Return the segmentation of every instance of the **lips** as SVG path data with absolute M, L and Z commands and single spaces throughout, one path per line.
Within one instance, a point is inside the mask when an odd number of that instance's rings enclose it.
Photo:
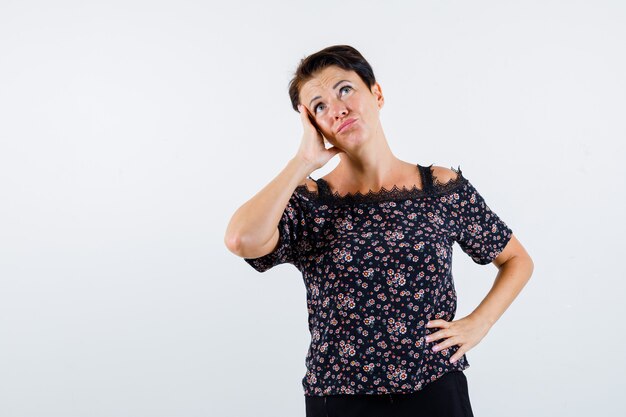
M 342 130 L 357 121 L 355 120 L 357 119 L 348 119 L 347 121 L 341 124 L 337 131 L 337 133 L 341 132 Z

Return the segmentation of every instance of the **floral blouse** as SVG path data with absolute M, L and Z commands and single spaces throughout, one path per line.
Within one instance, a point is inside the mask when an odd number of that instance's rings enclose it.
M 432 165 L 425 167 L 417 164 L 422 180 L 421 188 L 414 186 L 342 195 L 332 192 L 324 179 L 317 179 L 318 191 L 311 191 L 303 183 L 294 190 L 279 222 L 280 241 L 272 253 L 256 258 L 243 259 L 260 273 L 282 263 L 292 263 L 302 274 L 306 288 L 311 343 L 305 361 L 307 370 L 302 382 L 305 395 L 412 393 L 422 389 L 448 372 L 467 369 L 470 365 L 465 355 L 453 363 L 448 362 L 459 346 L 432 352 L 433 342 L 426 342 L 424 337 L 441 329 L 424 327 L 428 321 L 438 319 L 453 321 L 456 311 L 456 293 L 452 275 L 452 248 L 455 241 L 476 264 L 486 265 L 503 251 L 513 232 L 487 205 L 484 199 L 462 173 L 461 168 L 453 169 L 457 177 L 443 184 L 433 176 Z

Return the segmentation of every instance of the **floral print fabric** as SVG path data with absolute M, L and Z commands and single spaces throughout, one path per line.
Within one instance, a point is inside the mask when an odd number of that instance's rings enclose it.
M 418 165 L 422 180 L 421 187 L 384 189 L 376 192 L 342 195 L 331 193 L 326 181 L 317 179 L 318 191 L 312 191 L 300 184 L 292 194 L 278 225 L 280 237 L 275 251 L 258 258 L 243 259 L 260 273 L 282 263 L 291 263 L 301 271 L 306 288 L 311 343 L 305 360 L 307 371 L 302 381 L 305 395 L 409 393 L 417 391 L 450 371 L 467 369 L 470 365 L 465 355 L 454 363 L 449 362 L 458 345 L 433 353 L 434 342 L 426 342 L 424 337 L 441 329 L 424 327 L 429 320 L 440 319 L 451 321 L 455 318 L 457 297 L 452 275 L 452 248 L 455 241 L 476 264 L 488 264 L 502 251 L 512 236 L 512 230 L 489 207 L 483 198 L 458 167 L 456 178 L 444 184 L 432 176 L 432 168 Z

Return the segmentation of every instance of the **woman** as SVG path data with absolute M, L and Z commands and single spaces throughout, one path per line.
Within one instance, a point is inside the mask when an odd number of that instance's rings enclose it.
M 226 230 L 225 242 L 229 249 L 261 273 L 281 263 L 292 263 L 302 272 L 307 290 L 307 302 L 312 340 L 306 359 L 307 371 L 303 381 L 306 416 L 473 416 L 464 371 L 469 365 L 465 353 L 478 344 L 516 297 L 532 274 L 533 262 L 510 229 L 488 206 L 473 185 L 457 170 L 402 161 L 391 152 L 378 116 L 385 102 L 380 84 L 375 80 L 371 66 L 356 49 L 346 45 L 330 46 L 302 60 L 289 87 L 293 109 L 299 110 L 304 132 L 298 152 L 272 181 L 235 212 Z M 451 272 L 452 246 L 455 241 L 478 264 L 494 263 L 499 269 L 494 286 L 480 305 L 468 316 L 455 320 L 456 296 Z M 327 175 L 314 181 L 309 175 L 338 154 L 341 162 Z M 324 139 L 332 145 L 327 150 Z

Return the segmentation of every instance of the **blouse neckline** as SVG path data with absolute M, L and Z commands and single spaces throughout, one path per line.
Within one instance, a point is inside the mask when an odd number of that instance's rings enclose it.
M 317 191 L 309 190 L 307 186 L 303 184 L 297 187 L 302 193 L 310 198 L 326 203 L 339 204 L 349 204 L 390 201 L 434 196 L 447 193 L 452 190 L 455 189 L 467 180 L 463 176 L 460 167 L 452 170 L 458 174 L 456 178 L 444 183 L 439 182 L 432 174 L 432 164 L 428 166 L 422 166 L 416 163 L 416 166 L 420 172 L 421 182 L 421 188 L 415 185 L 409 187 L 394 185 L 389 189 L 383 187 L 379 190 L 370 190 L 366 193 L 358 192 L 341 195 L 336 191 L 331 191 L 327 182 L 322 178 L 315 180 L 309 176 L 309 178 L 316 182 L 318 187 Z

